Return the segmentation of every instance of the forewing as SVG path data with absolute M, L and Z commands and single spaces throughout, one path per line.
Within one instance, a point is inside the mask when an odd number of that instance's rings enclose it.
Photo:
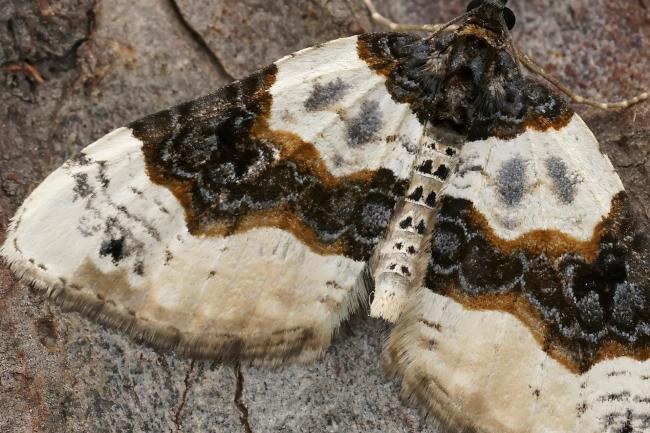
M 286 359 L 309 360 L 322 353 L 339 323 L 366 298 L 363 269 L 390 218 L 396 200 L 404 194 L 414 146 L 423 130 L 407 104 L 394 102 L 384 85 L 385 77 L 371 69 L 357 54 L 357 37 L 351 37 L 298 52 L 261 71 L 205 97 L 144 118 L 103 137 L 51 174 L 29 197 L 13 219 L 1 252 L 17 274 L 41 287 L 68 306 L 155 345 L 195 355 L 221 359 L 247 358 L 270 362 Z
M 403 378 L 404 389 L 451 431 L 504 432 L 580 432 L 589 433 L 647 431 L 647 393 L 644 384 L 649 377 L 650 310 L 649 255 L 647 245 L 637 231 L 629 201 L 617 174 L 586 125 L 576 114 L 564 127 L 542 131 L 531 129 L 511 140 L 492 138 L 464 144 L 460 166 L 443 191 L 424 286 L 411 296 L 406 310 L 390 338 L 385 354 L 388 367 Z

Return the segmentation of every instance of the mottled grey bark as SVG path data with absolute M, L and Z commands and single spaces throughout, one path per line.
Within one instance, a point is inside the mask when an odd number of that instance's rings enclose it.
M 200 95 L 295 50 L 336 37 L 374 29 L 359 0 L 137 0 L 0 0 L 0 242 L 9 218 L 23 199 L 48 173 L 80 149 L 113 128 L 145 114 Z M 14 280 L 4 265 L 0 265 L 0 432 L 321 432 L 432 432 L 416 413 L 400 404 L 397 384 L 383 378 L 377 360 L 388 327 L 360 313 L 337 339 L 323 360 L 311 366 L 293 366 L 272 370 L 243 367 L 239 370 L 207 362 L 193 361 L 149 349 L 74 314 L 66 314 Z M 650 87 L 650 5 L 644 0 L 512 0 L 511 5 L 519 17 L 514 40 L 552 72 L 586 95 L 617 99 Z M 577 106 L 618 169 L 645 227 L 650 219 L 649 159 L 650 103 L 619 112 L 604 112 Z M 464 1 L 421 0 L 377 1 L 382 12 L 399 21 L 437 22 L 447 20 L 464 10 Z

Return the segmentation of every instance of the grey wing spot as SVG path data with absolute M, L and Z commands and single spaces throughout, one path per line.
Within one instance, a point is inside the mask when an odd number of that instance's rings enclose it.
M 501 167 L 498 173 L 497 180 L 497 189 L 504 203 L 508 206 L 515 206 L 521 202 L 525 191 L 525 175 L 526 168 L 523 160 L 519 157 L 515 157 L 505 162 Z
M 64 167 L 68 168 L 73 167 L 82 167 L 90 164 L 94 161 L 91 159 L 82 151 L 64 163 Z
M 173 254 L 169 249 L 165 249 L 165 255 L 164 264 L 167 265 L 174 259 L 174 255 Z
M 361 106 L 358 116 L 352 119 L 348 123 L 348 128 L 347 132 L 348 138 L 348 143 L 352 148 L 369 142 L 375 139 L 378 131 L 381 129 L 382 117 L 378 102 L 374 101 L 364 101 Z
M 339 101 L 346 93 L 349 89 L 351 87 L 339 77 L 334 80 L 323 85 L 319 83 L 314 84 L 310 95 L 304 103 L 304 106 L 307 111 L 317 111 L 327 107 L 332 104 Z
M 466 165 L 459 168 L 459 177 L 464 178 L 468 173 L 473 172 L 482 172 L 484 169 L 484 167 L 480 165 Z
M 458 177 L 462 178 L 471 173 L 475 172 L 479 172 L 479 173 L 484 171 L 484 167 L 479 163 L 477 163 L 477 155 L 469 155 L 465 157 L 461 157 L 458 166 Z
M 615 393 L 611 393 L 598 397 L 598 401 L 602 402 L 606 402 L 629 401 L 631 397 L 631 393 L 628 391 L 624 391 L 622 392 Z
M 108 177 L 106 173 L 106 161 L 97 161 L 98 168 L 98 172 L 96 177 L 98 182 L 105 191 L 107 187 L 108 187 L 110 183 L 110 179 Z
M 410 154 L 415 154 L 417 151 L 418 146 L 417 145 L 406 138 L 404 138 L 401 143 L 402 147 Z
M 547 172 L 553 183 L 555 192 L 560 201 L 565 204 L 570 204 L 574 201 L 576 193 L 576 186 L 580 181 L 578 175 L 570 171 L 566 163 L 558 157 L 549 157 L 545 162 Z
M 80 198 L 85 198 L 94 192 L 92 187 L 88 184 L 88 175 L 85 173 L 74 173 L 72 175 L 74 182 L 73 191 L 74 195 L 73 198 L 73 202 Z
M 362 211 L 361 216 L 363 220 L 368 226 L 375 227 L 382 227 L 386 225 L 390 219 L 392 213 L 390 209 L 384 206 L 374 203 L 368 203 L 363 207 Z

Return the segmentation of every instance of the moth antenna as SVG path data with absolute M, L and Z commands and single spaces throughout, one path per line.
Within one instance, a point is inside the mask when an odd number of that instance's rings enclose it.
M 379 24 L 389 28 L 390 30 L 399 32 L 402 31 L 406 32 L 411 31 L 431 32 L 436 33 L 447 27 L 456 28 L 456 26 L 451 26 L 456 20 L 455 18 L 452 23 L 432 24 L 418 24 L 398 23 L 391 20 L 379 13 L 374 5 L 373 0 L 363 0 L 371 16 L 372 20 Z
M 589 99 L 579 95 L 561 81 L 548 73 L 527 55 L 518 49 L 513 44 L 512 48 L 519 62 L 532 72 L 540 76 L 549 82 L 575 102 L 580 104 L 584 104 L 605 110 L 612 110 L 626 108 L 636 104 L 650 99 L 650 92 L 644 92 L 634 97 L 617 102 L 606 102 Z

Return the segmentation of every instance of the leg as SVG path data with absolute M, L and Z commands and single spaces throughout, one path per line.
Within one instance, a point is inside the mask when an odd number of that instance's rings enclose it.
M 556 78 L 547 73 L 544 69 L 534 62 L 530 57 L 513 47 L 517 59 L 529 70 L 545 79 L 569 97 L 576 103 L 589 105 L 600 109 L 609 110 L 625 108 L 643 101 L 650 99 L 650 92 L 645 92 L 635 97 L 618 102 L 601 102 L 585 98 L 577 94 L 566 85 Z
M 404 24 L 393 22 L 378 12 L 372 1 L 374 0 L 363 0 L 371 15 L 372 19 L 376 22 L 389 28 L 390 30 L 399 32 L 402 31 L 406 32 L 411 31 L 436 32 L 440 30 L 445 24 Z

